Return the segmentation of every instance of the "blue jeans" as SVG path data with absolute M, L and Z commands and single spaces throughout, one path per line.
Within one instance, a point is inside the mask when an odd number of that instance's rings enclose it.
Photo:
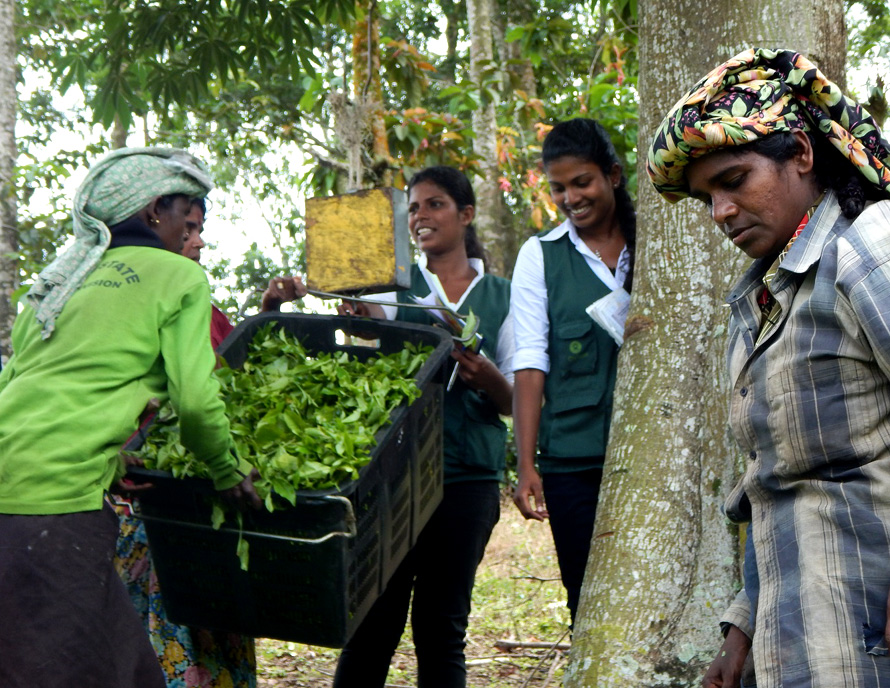
M 462 688 L 466 687 L 465 637 L 476 570 L 493 529 L 499 518 L 500 496 L 499 484 L 495 481 L 471 481 L 445 485 L 443 500 L 421 533 L 415 546 L 394 574 L 383 593 L 340 655 L 333 683 L 333 688 L 383 688 L 393 655 L 405 628 L 412 589 L 411 619 L 418 666 L 418 688 Z

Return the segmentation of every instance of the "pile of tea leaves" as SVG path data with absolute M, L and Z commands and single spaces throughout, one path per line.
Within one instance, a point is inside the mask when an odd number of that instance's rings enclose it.
M 389 355 L 378 354 L 362 361 L 344 351 L 310 353 L 293 335 L 268 325 L 256 334 L 242 368 L 219 367 L 214 374 L 220 382 L 236 452 L 259 470 L 260 478 L 253 483 L 269 510 L 275 510 L 275 494 L 293 505 L 296 491 L 333 488 L 357 478 L 359 469 L 370 461 L 377 433 L 390 422 L 392 413 L 401 405 L 408 405 L 422 394 L 414 377 L 434 349 L 406 342 L 401 350 Z M 158 412 L 147 440 L 138 454 L 147 468 L 169 471 L 176 476 L 209 477 L 208 469 L 180 444 L 177 417 L 168 404 Z

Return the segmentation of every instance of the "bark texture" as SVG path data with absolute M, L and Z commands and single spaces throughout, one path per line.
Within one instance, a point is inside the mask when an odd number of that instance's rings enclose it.
M 389 149 L 384 117 L 380 56 L 379 19 L 376 0 L 360 0 L 361 19 L 357 21 L 353 38 L 353 95 L 355 104 L 351 111 L 356 121 L 350 126 L 359 132 L 367 128 L 371 138 L 370 145 L 375 177 L 374 182 L 378 185 L 388 186 L 391 182 L 391 173 L 388 167 L 389 159 Z M 357 184 L 353 188 L 361 188 L 362 184 Z
M 115 115 L 114 122 L 111 134 L 112 147 L 115 149 L 120 149 L 126 147 L 129 134 L 128 130 L 124 125 L 119 115 Z
M 16 157 L 15 125 L 17 96 L 16 91 L 16 47 L 14 23 L 15 15 L 15 0 L 0 0 L 0 351 L 6 356 L 10 355 L 9 337 L 16 310 L 11 303 L 11 297 L 18 285 L 18 262 L 16 256 L 18 249 L 16 193 L 13 182 L 13 174 Z
M 516 88 L 521 89 L 530 98 L 537 98 L 537 81 L 531 60 L 524 54 L 522 41 L 507 42 L 506 37 L 508 32 L 517 26 L 525 25 L 535 19 L 540 10 L 538 4 L 522 0 L 499 0 L 492 0 L 495 9 L 492 14 L 494 41 L 499 62 L 504 67 L 502 81 L 505 91 Z
M 728 382 L 725 370 L 726 322 L 725 294 L 748 264 L 748 259 L 724 239 L 698 203 L 688 200 L 672 206 L 659 197 L 649 182 L 643 164 L 655 128 L 676 100 L 711 68 L 745 48 L 755 46 L 793 48 L 812 58 L 836 81 L 843 74 L 844 34 L 842 0 L 813 1 L 757 0 L 744 6 L 724 0 L 702 3 L 689 0 L 650 0 L 640 4 L 640 112 L 637 270 L 626 339 L 620 358 L 614 412 L 603 487 L 565 687 L 577 688 L 697 686 L 721 641 L 717 620 L 739 587 L 738 529 L 726 524 L 719 507 L 743 466 L 727 427 Z
M 500 225 L 503 197 L 498 184 L 499 172 L 497 142 L 497 127 L 495 103 L 489 102 L 474 111 L 472 117 L 474 135 L 473 150 L 478 159 L 478 169 L 481 175 L 475 186 L 477 204 L 475 224 L 479 239 L 492 255 L 491 271 L 504 276 L 503 251 L 498 250 L 502 233 Z M 480 84 L 484 81 L 484 72 L 493 65 L 492 0 L 467 0 L 467 9 L 470 38 L 470 76 L 473 83 Z
M 441 11 L 446 21 L 446 27 L 444 33 L 446 41 L 446 56 L 439 69 L 445 81 L 449 84 L 455 83 L 455 71 L 457 59 L 457 49 L 459 30 L 458 10 L 459 4 L 453 0 L 439 0 Z

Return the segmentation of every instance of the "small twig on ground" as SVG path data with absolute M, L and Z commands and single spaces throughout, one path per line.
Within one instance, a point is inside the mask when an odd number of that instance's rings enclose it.
M 496 659 L 504 661 L 509 661 L 523 659 L 540 660 L 542 655 L 539 653 L 528 652 L 524 653 L 519 653 L 511 652 L 508 654 L 500 653 L 493 655 L 478 657 L 475 659 Z
M 534 676 L 540 669 L 545 661 L 549 658 L 550 654 L 556 652 L 556 647 L 569 633 L 571 629 L 567 628 L 566 629 L 560 638 L 553 645 L 553 649 L 550 650 L 533 669 L 519 688 L 527 688 Z
M 544 684 L 541 688 L 547 688 L 552 682 L 559 667 L 567 661 L 567 659 L 564 655 L 558 654 L 554 657 L 554 661 L 551 666 Z
M 560 581 L 561 577 L 543 578 L 529 574 L 530 575 L 518 576 L 511 576 L 510 578 L 513 580 L 530 580 L 540 582 L 549 582 Z
M 518 664 L 510 659 L 502 657 L 490 657 L 488 658 L 481 658 L 467 661 L 466 666 L 479 666 L 494 663 L 510 665 L 519 668 Z
M 557 643 L 534 641 L 516 641 L 503 639 L 495 642 L 495 647 L 501 650 L 508 651 L 515 649 L 544 649 L 567 650 L 571 648 L 571 643 Z

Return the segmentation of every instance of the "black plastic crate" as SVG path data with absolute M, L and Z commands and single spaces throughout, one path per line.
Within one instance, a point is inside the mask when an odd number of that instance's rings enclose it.
M 232 517 L 217 531 L 210 526 L 212 486 L 207 480 L 173 478 L 170 474 L 155 471 L 133 470 L 156 487 L 140 493 L 140 515 L 144 520 L 166 610 L 172 622 L 330 647 L 342 647 L 358 627 L 442 498 L 442 422 L 444 366 L 453 344 L 445 330 L 411 324 L 359 320 L 350 317 L 268 313 L 244 320 L 218 349 L 233 368 L 242 365 L 255 332 L 270 321 L 298 337 L 310 352 L 343 350 L 361 358 L 398 351 L 408 342 L 432 345 L 436 349 L 416 377 L 423 396 L 393 413 L 391 425 L 379 431 L 371 462 L 361 469 L 359 478 L 334 490 L 298 491 L 296 506 L 272 512 L 245 512 L 242 533 L 249 544 L 249 570 L 242 571 L 235 552 L 240 530 Z M 379 347 L 337 344 L 337 333 L 352 330 L 377 340 Z

